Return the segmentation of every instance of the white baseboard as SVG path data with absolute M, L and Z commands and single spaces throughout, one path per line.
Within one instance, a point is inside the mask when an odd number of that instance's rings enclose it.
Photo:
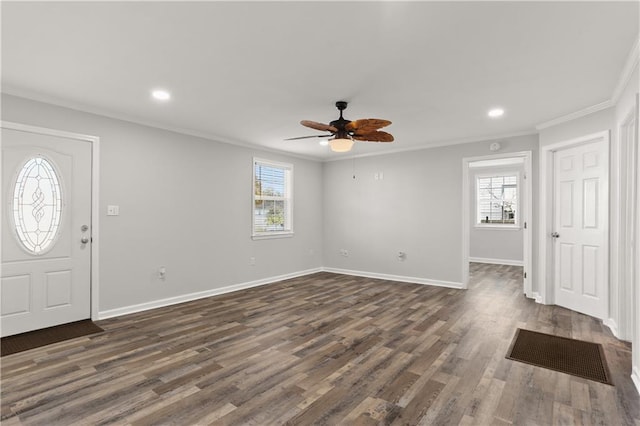
M 498 259 L 486 258 L 473 257 L 469 257 L 469 262 L 480 263 L 493 264 L 513 266 L 523 266 L 523 261 L 519 260 Z
M 631 378 L 638 392 L 639 394 L 640 392 L 640 367 L 638 366 L 633 366 L 632 371 Z
M 603 320 L 603 324 L 609 328 L 614 336 L 618 339 L 621 340 L 620 338 L 617 324 L 615 320 L 611 318 Z
M 540 304 L 544 304 L 543 299 L 542 301 L 542 296 L 537 292 L 532 292 L 532 297 L 535 301 L 536 303 Z
M 332 268 L 324 267 L 323 271 L 328 272 L 356 276 L 379 279 L 403 282 L 444 287 L 458 289 L 463 289 L 462 283 L 436 280 L 414 277 L 403 276 L 369 272 Z
M 324 271 L 322 267 L 313 269 L 305 270 L 243 283 L 235 284 L 219 288 L 172 297 L 114 309 L 98 312 L 98 319 L 105 319 L 167 306 L 232 292 L 264 285 L 284 280 Z
M 395 281 L 459 289 L 463 288 L 461 283 L 421 278 L 378 273 L 332 268 L 321 267 L 262 279 L 218 288 L 166 298 L 129 306 L 102 311 L 98 313 L 98 320 L 120 316 L 144 311 L 190 301 L 260 286 L 288 279 L 294 278 L 319 272 L 327 272 Z

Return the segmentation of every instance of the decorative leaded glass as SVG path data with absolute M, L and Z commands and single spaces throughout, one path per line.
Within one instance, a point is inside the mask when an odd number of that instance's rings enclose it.
M 35 157 L 28 160 L 19 172 L 15 185 L 12 208 L 16 232 L 19 240 L 27 251 L 35 255 L 44 254 L 54 241 L 58 233 L 61 224 L 62 202 L 61 188 L 58 177 L 51 163 L 43 157 Z

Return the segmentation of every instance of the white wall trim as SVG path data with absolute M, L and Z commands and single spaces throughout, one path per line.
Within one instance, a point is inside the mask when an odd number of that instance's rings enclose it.
M 617 104 L 620 97 L 629 82 L 632 75 L 638 65 L 640 57 L 640 36 L 635 42 L 629 53 L 623 69 L 613 93 L 611 101 L 613 105 Z
M 500 259 L 489 258 L 469 257 L 469 262 L 479 263 L 494 264 L 500 265 L 517 266 L 523 266 L 524 262 L 520 260 Z
M 326 272 L 355 276 L 386 280 L 410 283 L 416 284 L 429 285 L 458 289 L 462 289 L 462 283 L 445 281 L 414 277 L 395 275 L 379 273 L 360 271 L 335 268 L 325 268 L 327 267 L 321 269 Z
M 91 318 L 94 320 L 98 318 L 99 296 L 99 250 L 100 246 L 99 223 L 99 199 L 100 177 L 100 138 L 96 136 L 82 134 L 29 125 L 1 120 L 0 125 L 2 128 L 47 135 L 88 142 L 91 144 L 92 162 L 91 166 L 92 172 L 91 195 L 92 199 L 91 212 L 91 236 L 92 240 L 91 249 L 91 293 L 90 306 Z
M 96 107 L 77 102 L 46 95 L 17 87 L 3 85 L 1 92 L 9 95 L 62 107 L 132 123 L 205 139 L 221 143 L 229 144 L 255 150 L 269 152 L 317 162 L 326 162 L 348 160 L 358 158 L 391 154 L 428 149 L 446 146 L 510 138 L 522 136 L 534 135 L 538 133 L 534 128 L 517 132 L 487 136 L 480 136 L 461 138 L 431 143 L 427 146 L 420 146 L 401 149 L 394 149 L 370 153 L 338 157 L 320 158 L 316 156 L 299 154 L 254 144 L 197 130 L 173 126 L 110 110 Z
M 608 327 L 614 336 L 619 340 L 625 340 L 620 338 L 619 330 L 616 321 L 612 318 L 608 318 L 603 320 L 603 324 Z
M 540 293 L 536 292 L 532 292 L 531 295 L 531 296 L 535 301 L 535 302 L 539 304 L 543 304 L 543 301 L 541 296 Z
M 610 146 L 610 132 L 606 130 L 544 146 L 540 150 L 539 178 L 538 243 L 539 249 L 537 282 L 542 304 L 554 304 L 553 271 L 553 248 L 550 235 L 553 230 L 553 217 L 552 213 L 553 205 L 553 156 L 556 151 L 596 141 L 603 140 Z M 608 269 L 605 273 L 605 279 L 609 280 Z M 608 259 L 608 246 L 604 257 Z M 609 242 L 609 232 L 605 240 Z M 610 175 L 611 169 L 608 165 Z M 607 307 L 609 302 L 607 297 Z
M 638 392 L 640 393 L 640 370 L 638 367 L 634 366 L 632 370 L 631 378 Z
M 610 303 L 610 315 L 617 323 L 616 337 L 623 340 L 631 340 L 633 333 L 633 289 L 636 272 L 633 258 L 636 248 L 635 240 L 636 194 L 637 153 L 636 118 L 637 112 L 635 102 L 633 106 L 617 124 L 617 136 L 611 143 L 611 163 L 613 167 L 611 172 L 612 184 L 612 206 L 617 206 L 617 209 L 611 209 L 611 222 L 610 278 L 612 299 Z
M 98 319 L 105 319 L 144 311 L 152 309 L 164 307 L 176 304 L 228 293 L 260 286 L 315 273 L 324 271 L 321 267 L 280 275 L 242 283 L 234 284 L 218 288 L 166 298 L 129 306 L 102 311 L 98 314 Z
M 386 274 L 331 268 L 320 267 L 266 278 L 253 281 L 235 284 L 213 289 L 166 298 L 129 306 L 102 311 L 101 310 L 95 319 L 101 320 L 110 318 L 144 311 L 173 305 L 228 293 L 274 283 L 288 279 L 295 278 L 320 272 L 326 272 L 379 279 L 403 282 L 426 285 L 430 285 L 450 288 L 461 289 L 461 283 Z
M 629 82 L 632 75 L 638 65 L 640 57 L 640 38 L 637 38 L 627 57 L 626 61 L 610 99 L 606 100 L 602 102 L 571 113 L 539 124 L 535 127 L 537 131 L 570 121 L 608 108 L 616 105 L 621 95 Z
M 602 102 L 572 113 L 538 124 L 536 127 L 537 130 L 540 130 L 560 124 L 571 121 L 584 116 L 606 109 L 614 105 L 611 100 L 607 100 Z
M 337 158 L 327 158 L 323 159 L 323 162 L 328 162 L 350 160 L 357 158 L 371 157 L 416 151 L 426 150 L 441 147 L 471 143 L 476 143 L 499 140 L 524 136 L 537 135 L 539 132 L 535 130 L 527 130 L 523 131 L 482 137 L 471 137 L 455 139 L 432 143 L 425 146 L 410 147 L 406 148 L 393 149 L 377 152 L 344 156 Z
M 4 85 L 1 92 L 10 95 L 34 101 L 58 106 L 71 109 L 82 112 L 110 118 L 185 135 L 196 137 L 216 142 L 238 146 L 253 150 L 261 151 L 279 154 L 311 161 L 319 162 L 323 160 L 313 156 L 299 154 L 245 142 L 227 137 L 224 137 L 207 132 L 184 128 L 137 117 L 127 114 L 93 106 L 52 96 L 32 92 L 32 91 Z

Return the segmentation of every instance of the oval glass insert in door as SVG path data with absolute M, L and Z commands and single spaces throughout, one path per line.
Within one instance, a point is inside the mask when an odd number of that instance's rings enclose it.
M 42 255 L 52 248 L 60 229 L 63 203 L 60 180 L 51 162 L 41 156 L 29 158 L 19 171 L 14 186 L 12 206 L 15 229 L 18 240 L 26 251 L 34 255 Z

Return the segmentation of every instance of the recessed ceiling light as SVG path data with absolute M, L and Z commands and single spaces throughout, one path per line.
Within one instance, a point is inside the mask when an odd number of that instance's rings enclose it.
M 327 140 L 323 140 L 319 141 L 319 144 L 323 146 L 327 146 L 329 145 L 329 141 Z
M 504 110 L 501 108 L 495 108 L 490 110 L 489 109 L 488 115 L 489 117 L 494 118 L 500 117 L 504 114 Z
M 152 91 L 152 97 L 157 100 L 162 101 L 166 101 L 170 100 L 171 96 L 171 95 L 168 91 L 161 89 L 156 89 Z

